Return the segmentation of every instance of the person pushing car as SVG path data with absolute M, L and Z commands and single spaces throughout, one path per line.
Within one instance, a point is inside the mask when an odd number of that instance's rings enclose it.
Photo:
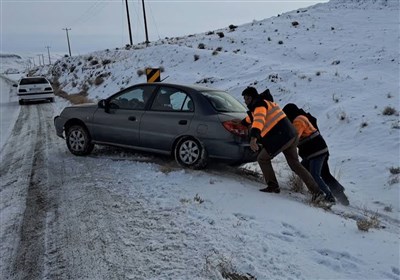
M 279 193 L 280 189 L 271 161 L 277 155 L 282 152 L 284 155 L 289 166 L 303 181 L 312 195 L 312 201 L 316 201 L 322 199 L 324 195 L 311 175 L 302 165 L 299 160 L 297 151 L 298 137 L 296 130 L 285 114 L 280 108 L 277 103 L 272 102 L 262 98 L 254 87 L 248 87 L 241 93 L 249 110 L 248 116 L 240 122 L 250 128 L 250 148 L 255 152 L 259 152 L 257 159 L 265 180 L 267 187 L 259 190 L 263 192 L 274 193 Z M 261 149 L 258 144 L 262 145 Z

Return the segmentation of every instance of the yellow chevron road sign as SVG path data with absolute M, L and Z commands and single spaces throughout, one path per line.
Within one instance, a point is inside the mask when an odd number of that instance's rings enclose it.
M 160 69 L 158 68 L 146 68 L 146 72 L 147 80 L 148 83 L 159 82 L 160 82 Z

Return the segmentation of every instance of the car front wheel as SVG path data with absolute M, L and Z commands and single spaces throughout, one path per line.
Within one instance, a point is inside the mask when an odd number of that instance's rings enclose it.
M 91 153 L 95 145 L 91 143 L 91 138 L 86 128 L 80 125 L 74 125 L 70 127 L 69 127 L 66 134 L 66 140 L 67 146 L 70 152 L 75 155 L 80 156 L 87 155 Z
M 207 153 L 203 145 L 197 140 L 193 138 L 189 137 L 185 137 L 180 139 L 177 144 L 174 151 L 176 162 L 182 166 L 191 168 L 196 169 L 200 169 L 204 168 L 207 164 L 207 160 L 208 158 Z

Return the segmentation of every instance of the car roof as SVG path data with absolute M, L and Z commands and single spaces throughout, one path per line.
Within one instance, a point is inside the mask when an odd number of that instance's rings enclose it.
M 30 76 L 28 77 L 23 77 L 20 79 L 33 79 L 42 78 L 47 79 L 43 76 Z
M 201 86 L 192 84 L 188 84 L 170 83 L 159 82 L 155 82 L 153 83 L 145 83 L 137 84 L 134 86 L 147 85 L 155 85 L 164 86 L 179 87 L 189 89 L 193 89 L 199 91 L 222 91 L 222 90 L 214 88 L 207 87 L 205 86 Z
M 22 80 L 28 81 L 30 80 L 34 81 L 37 80 L 43 80 L 41 81 L 46 80 L 44 81 L 49 82 L 48 79 L 42 76 L 36 76 L 32 77 L 24 77 L 20 78 L 20 82 Z

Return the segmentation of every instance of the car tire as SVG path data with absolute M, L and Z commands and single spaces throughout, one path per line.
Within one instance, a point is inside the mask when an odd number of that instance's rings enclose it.
M 191 137 L 182 137 L 177 143 L 175 147 L 174 152 L 175 159 L 179 165 L 190 168 L 195 169 L 202 169 L 206 167 L 208 160 L 208 156 L 206 150 L 202 144 L 198 140 Z
M 54 102 L 54 98 L 50 98 L 49 100 L 52 104 Z
M 19 100 L 19 105 L 24 105 L 24 101 L 23 100 Z
M 95 145 L 91 143 L 91 138 L 89 133 L 86 128 L 80 125 L 72 125 L 72 126 L 68 128 L 66 135 L 66 140 L 67 146 L 70 152 L 75 155 L 80 156 L 82 156 L 90 154 L 93 150 L 94 146 Z

